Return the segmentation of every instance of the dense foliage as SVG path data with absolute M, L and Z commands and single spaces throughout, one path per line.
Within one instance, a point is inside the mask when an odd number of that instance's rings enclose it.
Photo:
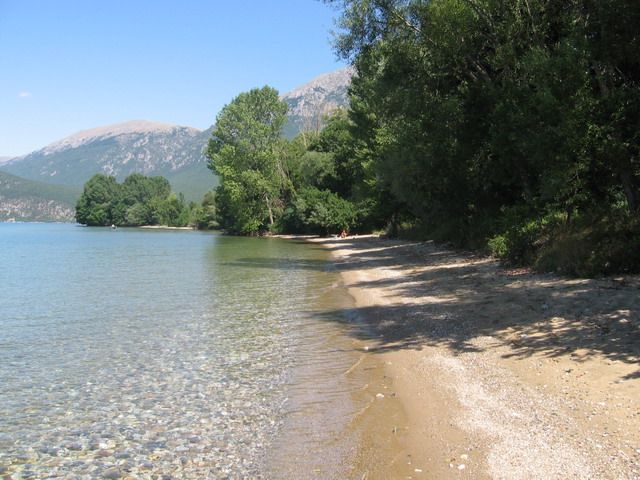
M 195 206 L 186 204 L 183 198 L 173 194 L 168 181 L 162 177 L 147 177 L 141 174 L 135 173 L 128 176 L 121 185 L 114 177 L 101 174 L 96 174 L 85 184 L 83 192 L 76 206 L 76 219 L 78 223 L 94 226 L 120 225 L 127 226 L 155 225 L 184 226 L 190 223 L 191 213 Z
M 191 205 L 192 215 L 191 213 L 192 223 L 196 228 L 206 230 L 219 228 L 216 201 L 216 193 L 213 189 L 205 194 L 200 205 Z
M 639 251 L 640 177 L 640 35 L 640 4 L 631 0 L 516 0 L 342 0 L 331 2 L 342 6 L 342 32 L 335 41 L 338 52 L 356 66 L 357 74 L 351 89 L 351 131 L 359 145 L 355 161 L 375 170 L 376 190 L 389 192 L 396 207 L 392 213 L 425 236 L 471 246 L 490 245 L 495 253 L 515 261 L 579 274 L 640 268 L 638 259 L 624 258 L 624 251 Z
M 357 74 L 350 89 L 350 110 L 330 117 L 322 131 L 305 132 L 290 142 L 281 137 L 287 107 L 269 86 L 241 94 L 221 111 L 208 151 L 210 166 L 222 179 L 215 201 L 216 218 L 227 231 L 244 234 L 267 232 L 336 233 L 342 230 L 369 230 L 386 227 L 390 234 L 416 235 L 468 247 L 486 248 L 511 262 L 582 275 L 640 270 L 640 217 L 640 35 L 640 4 L 631 0 L 325 0 L 341 7 L 341 31 L 336 38 L 336 51 L 355 66 Z
M 281 208 L 281 199 L 285 189 L 287 176 L 284 170 L 280 153 L 282 141 L 280 137 L 286 118 L 286 104 L 279 100 L 277 91 L 268 87 L 240 94 L 234 101 L 225 107 L 218 116 L 212 139 L 209 143 L 207 153 L 211 161 L 210 166 L 221 179 L 221 185 L 217 190 L 217 201 L 221 225 L 229 231 L 246 234 L 273 227 L 276 216 Z
M 346 125 L 348 121 L 344 115 L 337 115 L 329 121 L 329 126 L 321 132 L 305 132 L 293 141 L 287 141 L 281 136 L 286 117 L 287 104 L 280 100 L 277 91 L 268 86 L 241 94 L 222 110 L 218 117 L 207 151 L 211 169 L 220 177 L 221 185 L 217 188 L 215 200 L 216 218 L 222 228 L 232 233 L 255 234 L 266 232 L 320 233 L 325 234 L 348 230 L 357 225 L 357 207 L 350 201 L 354 178 L 352 168 L 360 169 L 344 151 L 352 140 Z

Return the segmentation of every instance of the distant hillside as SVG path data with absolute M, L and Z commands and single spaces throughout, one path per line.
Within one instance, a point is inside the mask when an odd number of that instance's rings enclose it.
M 292 138 L 301 131 L 318 130 L 322 128 L 324 118 L 337 108 L 348 106 L 348 90 L 354 71 L 350 66 L 339 70 L 322 75 L 303 85 L 283 95 L 282 99 L 286 101 L 289 107 L 288 120 L 284 133 L 287 138 Z
M 81 193 L 81 189 L 72 187 L 53 185 L 24 179 L 4 172 L 0 172 L 0 221 L 14 220 L 19 221 L 73 221 L 75 213 L 75 204 Z
M 145 121 L 133 121 L 124 123 L 82 131 L 3 165 L 2 170 L 24 178 L 62 185 L 81 186 L 97 172 L 115 176 L 120 182 L 131 173 L 137 172 L 149 175 L 162 175 L 170 180 L 185 170 L 199 170 L 202 175 L 192 175 L 196 182 L 192 184 L 181 183 L 179 189 L 174 186 L 175 190 L 183 192 L 189 200 L 200 200 L 206 191 L 215 186 L 215 177 L 206 167 L 206 163 L 202 150 L 208 139 L 208 133 L 192 128 Z

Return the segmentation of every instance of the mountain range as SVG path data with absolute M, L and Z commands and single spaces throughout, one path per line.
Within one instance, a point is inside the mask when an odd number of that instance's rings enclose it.
M 120 182 L 129 174 L 137 172 L 147 175 L 162 175 L 169 180 L 174 191 L 182 193 L 188 201 L 200 201 L 206 192 L 217 186 L 217 178 L 207 167 L 207 162 L 203 152 L 212 133 L 213 126 L 205 130 L 144 120 L 132 120 L 124 123 L 84 130 L 23 156 L 14 158 L 0 157 L 0 202 L 0 220 L 48 220 L 69 221 L 73 215 L 69 216 L 85 182 L 96 173 L 113 174 Z M 350 67 L 322 75 L 282 96 L 289 106 L 288 121 L 283 134 L 290 139 L 300 131 L 319 129 L 325 115 L 335 108 L 347 105 L 347 91 L 352 74 Z M 62 206 L 58 209 L 44 208 L 43 202 L 49 200 Z

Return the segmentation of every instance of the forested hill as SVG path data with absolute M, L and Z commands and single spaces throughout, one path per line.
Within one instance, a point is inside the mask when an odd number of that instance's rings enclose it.
M 52 185 L 20 178 L 4 172 L 0 172 L 0 221 L 60 221 L 64 222 L 73 221 L 75 213 L 75 204 L 81 193 L 81 189 L 72 187 Z

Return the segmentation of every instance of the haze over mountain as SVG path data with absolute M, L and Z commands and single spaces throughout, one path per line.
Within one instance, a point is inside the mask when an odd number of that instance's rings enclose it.
M 123 123 L 84 130 L 23 156 L 9 159 L 0 156 L 0 170 L 25 179 L 50 184 L 81 188 L 90 177 L 97 173 L 112 175 L 121 181 L 129 174 L 137 172 L 147 175 L 163 175 L 169 180 L 174 191 L 183 193 L 187 200 L 200 201 L 206 192 L 217 186 L 217 177 L 206 167 L 207 161 L 203 153 L 211 134 L 213 127 L 203 130 L 190 127 L 140 120 L 134 120 Z M 289 139 L 302 130 L 317 130 L 321 124 L 323 117 L 335 108 L 347 105 L 347 91 L 353 69 L 347 68 L 323 75 L 281 96 L 289 104 L 289 120 L 284 133 Z

